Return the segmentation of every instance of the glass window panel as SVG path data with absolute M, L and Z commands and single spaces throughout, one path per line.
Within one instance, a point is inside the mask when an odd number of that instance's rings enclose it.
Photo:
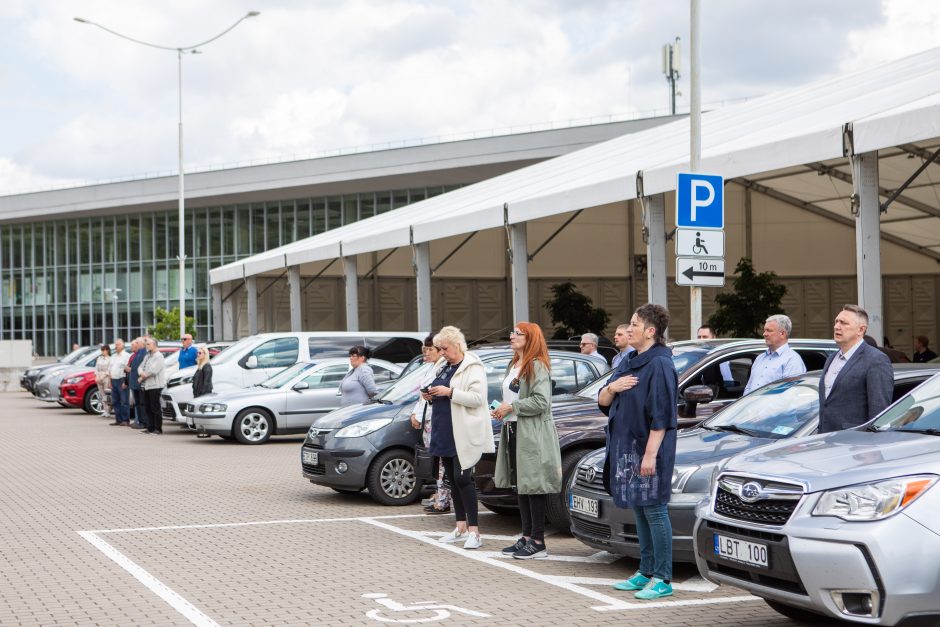
M 168 251 L 167 244 L 167 217 L 165 213 L 158 213 L 154 215 L 154 228 L 153 232 L 154 238 L 154 244 L 157 251 L 164 251 L 164 255 L 160 255 L 161 259 L 166 257 L 165 251 Z M 147 258 L 152 258 L 155 256 L 151 253 Z
M 361 220 L 375 215 L 375 195 L 371 193 L 359 194 L 359 214 Z
M 444 193 L 443 187 L 439 186 L 427 187 L 427 199 Z
M 356 194 L 351 195 L 345 195 L 342 200 L 343 212 L 342 224 L 350 224 L 356 222 L 359 218 L 358 198 Z M 331 224 L 331 228 L 334 228 Z
M 210 290 L 209 285 L 209 265 L 207 261 L 201 260 L 196 263 L 195 283 L 196 281 L 196 294 L 201 296 L 209 294 Z
M 325 232 L 326 228 L 326 204 L 325 199 L 318 198 L 311 201 L 312 220 L 311 223 L 311 235 L 316 235 Z
M 280 230 L 279 225 L 280 219 L 279 202 L 270 202 L 266 204 L 266 215 L 265 220 L 267 227 L 267 234 L 265 244 L 266 250 L 278 247 L 280 244 Z
M 120 216 L 115 219 L 114 240 L 113 251 L 114 249 L 114 261 L 119 262 L 124 262 L 128 260 L 128 248 L 129 244 L 128 231 L 128 220 L 127 216 Z
M 392 208 L 395 209 L 405 206 L 409 204 L 408 195 L 408 190 L 397 190 L 392 193 Z
M 67 249 L 67 235 L 68 237 L 67 224 L 64 222 L 57 222 L 55 225 L 55 264 L 59 266 L 64 266 L 67 261 L 66 251 Z
M 81 303 L 88 303 L 94 297 L 92 278 L 89 272 L 83 272 L 79 275 L 78 288 L 75 301 Z
M 309 199 L 296 200 L 296 236 L 297 240 L 306 238 L 313 234 L 311 231 L 311 203 Z
M 240 256 L 245 256 L 250 254 L 251 248 L 251 214 L 249 205 L 239 205 L 237 211 L 237 218 L 238 240 L 236 254 Z
M 264 203 L 254 203 L 251 208 L 252 212 L 252 245 L 251 254 L 256 254 L 265 251 L 265 224 Z
M 79 230 L 77 221 L 69 221 L 67 224 L 67 237 L 68 259 L 70 264 L 74 265 L 78 263 L 79 247 Z
M 428 198 L 426 189 L 411 189 L 409 192 L 409 203 L 414 203 Z
M 168 293 L 169 299 L 172 301 L 169 305 L 170 310 L 178 300 L 179 296 L 179 271 L 177 265 L 173 265 L 168 268 L 167 275 L 167 281 Z
M 391 192 L 382 192 L 376 194 L 376 214 L 381 214 L 389 211 L 392 207 Z
M 89 225 L 91 233 L 91 253 L 90 258 L 93 263 L 101 263 L 104 244 L 104 227 L 102 221 L 96 219 L 91 221 Z
M 167 246 L 165 250 L 164 258 L 173 259 L 177 258 L 179 254 L 179 231 L 178 233 L 179 224 L 178 215 L 174 212 L 169 212 L 166 220 L 167 228 Z
M 212 258 L 216 258 L 222 255 L 222 221 L 220 208 L 212 208 L 209 213 L 208 239 L 209 243 L 208 253 Z M 203 257 L 204 252 L 198 255 Z
M 280 244 L 282 245 L 290 243 L 296 240 L 295 231 L 295 222 L 294 201 L 281 201 L 280 236 Z
M 153 296 L 156 301 L 166 301 L 169 297 L 169 279 L 166 266 L 164 265 L 160 265 L 155 269 L 154 276 L 154 287 Z
M 40 266 L 44 265 L 43 246 L 43 228 L 42 224 L 33 224 L 30 228 L 32 240 L 31 257 L 26 268 Z
M 128 277 L 127 291 L 124 292 L 126 298 L 132 301 L 139 301 L 142 297 L 143 289 L 143 278 L 140 266 L 136 265 L 131 267 Z
M 342 225 L 342 198 L 338 197 L 329 197 L 326 201 L 327 206 L 326 211 L 326 230 L 336 228 Z
M 230 205 L 220 208 L 220 212 L 223 229 L 223 256 L 228 255 L 234 255 L 236 248 L 236 239 L 237 235 L 236 224 L 235 207 Z
M 22 227 L 18 225 L 18 226 L 11 227 L 11 236 L 9 240 L 11 244 L 11 268 L 17 269 L 22 267 Z

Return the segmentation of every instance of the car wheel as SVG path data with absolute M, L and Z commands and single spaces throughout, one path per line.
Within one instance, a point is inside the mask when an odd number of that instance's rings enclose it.
M 519 509 L 507 506 L 493 505 L 483 502 L 482 504 L 490 511 L 502 516 L 511 516 L 518 517 L 519 515 Z
M 804 623 L 815 624 L 831 623 L 832 619 L 827 616 L 798 607 L 788 605 L 775 601 L 763 599 L 769 606 L 777 612 L 793 620 Z
M 381 454 L 374 460 L 369 470 L 367 478 L 367 487 L 372 498 L 380 504 L 397 506 L 411 504 L 420 496 L 421 483 L 415 475 L 413 452 L 397 449 L 392 449 Z
M 97 386 L 96 386 L 89 389 L 84 396 L 82 407 L 85 412 L 91 414 L 102 414 L 104 409 L 104 404 Z
M 268 441 L 274 428 L 274 419 L 266 410 L 258 408 L 249 408 L 238 413 L 234 422 L 233 434 L 237 441 L 243 444 L 262 444 Z
M 567 486 L 572 473 L 576 470 L 578 463 L 584 455 L 591 451 L 584 449 L 578 449 L 565 452 L 562 456 L 562 491 L 556 495 L 549 495 L 546 508 L 546 518 L 551 525 L 558 530 L 566 533 L 570 533 L 571 522 L 568 507 L 568 497 Z

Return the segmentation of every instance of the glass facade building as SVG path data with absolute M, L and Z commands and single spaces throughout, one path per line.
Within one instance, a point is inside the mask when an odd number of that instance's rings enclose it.
M 171 309 L 178 305 L 178 211 L 173 210 L 0 224 L 0 339 L 31 339 L 37 355 L 64 355 L 74 342 L 85 346 L 112 338 L 115 332 L 125 338 L 141 335 L 153 322 L 156 307 Z M 455 189 L 458 185 L 191 208 L 186 208 L 186 314 L 195 318 L 197 339 L 209 339 L 213 328 L 209 269 Z

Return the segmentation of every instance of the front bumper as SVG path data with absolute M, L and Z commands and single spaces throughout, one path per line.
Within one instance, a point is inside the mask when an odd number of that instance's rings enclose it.
M 940 555 L 940 536 L 928 530 L 902 513 L 880 521 L 861 523 L 849 523 L 833 517 L 814 517 L 809 515 L 816 498 L 805 499 L 785 526 L 773 529 L 714 516 L 707 506 L 701 507 L 694 531 L 696 560 L 699 571 L 708 579 L 742 588 L 758 596 L 852 622 L 877 625 L 894 625 L 913 618 L 927 616 L 940 617 L 940 582 L 935 561 L 923 557 Z M 718 557 L 714 551 L 714 535 L 716 531 L 730 537 L 768 545 L 768 568 L 757 568 Z M 841 591 L 870 598 L 873 605 L 870 615 L 864 615 L 863 610 L 842 611 L 832 593 Z
M 186 417 L 191 420 L 192 428 L 198 431 L 214 435 L 224 435 L 228 436 L 232 435 L 233 426 L 235 417 L 233 413 L 188 413 Z
M 161 410 L 164 420 L 169 420 L 193 428 L 190 423 L 193 422 L 183 412 L 178 404 L 168 395 L 161 395 L 160 402 L 161 406 Z
M 72 407 L 82 407 L 84 400 L 84 394 L 80 392 L 77 385 L 67 385 L 65 384 L 60 387 L 59 396 L 57 400 L 62 404 Z
M 599 501 L 599 514 L 597 518 L 571 510 L 569 497 L 569 513 L 572 521 L 571 532 L 578 540 L 590 546 L 616 554 L 637 558 L 641 557 L 636 528 L 636 522 L 633 510 L 615 507 L 611 498 L 608 494 L 585 489 L 581 486 L 576 486 L 571 490 L 571 494 Z M 668 506 L 668 511 L 672 527 L 673 541 L 673 561 L 691 563 L 695 561 L 692 535 L 695 522 L 695 506 L 706 494 L 674 494 Z
M 361 490 L 366 486 L 366 479 L 370 464 L 378 452 L 367 437 L 347 438 L 334 438 L 331 433 L 313 437 L 307 437 L 301 450 L 302 475 L 314 484 L 340 489 Z M 304 452 L 316 454 L 318 458 L 316 465 L 304 461 Z M 341 473 L 336 465 L 341 461 L 346 464 L 346 470 Z

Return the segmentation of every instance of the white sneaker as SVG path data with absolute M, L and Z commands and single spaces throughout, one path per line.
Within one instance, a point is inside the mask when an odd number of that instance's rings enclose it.
M 439 542 L 446 543 L 455 543 L 463 540 L 467 540 L 469 536 L 469 532 L 465 530 L 462 534 L 456 527 L 453 531 L 444 536 L 439 539 Z
M 464 544 L 463 549 L 476 549 L 481 548 L 483 544 L 481 534 L 469 534 Z

